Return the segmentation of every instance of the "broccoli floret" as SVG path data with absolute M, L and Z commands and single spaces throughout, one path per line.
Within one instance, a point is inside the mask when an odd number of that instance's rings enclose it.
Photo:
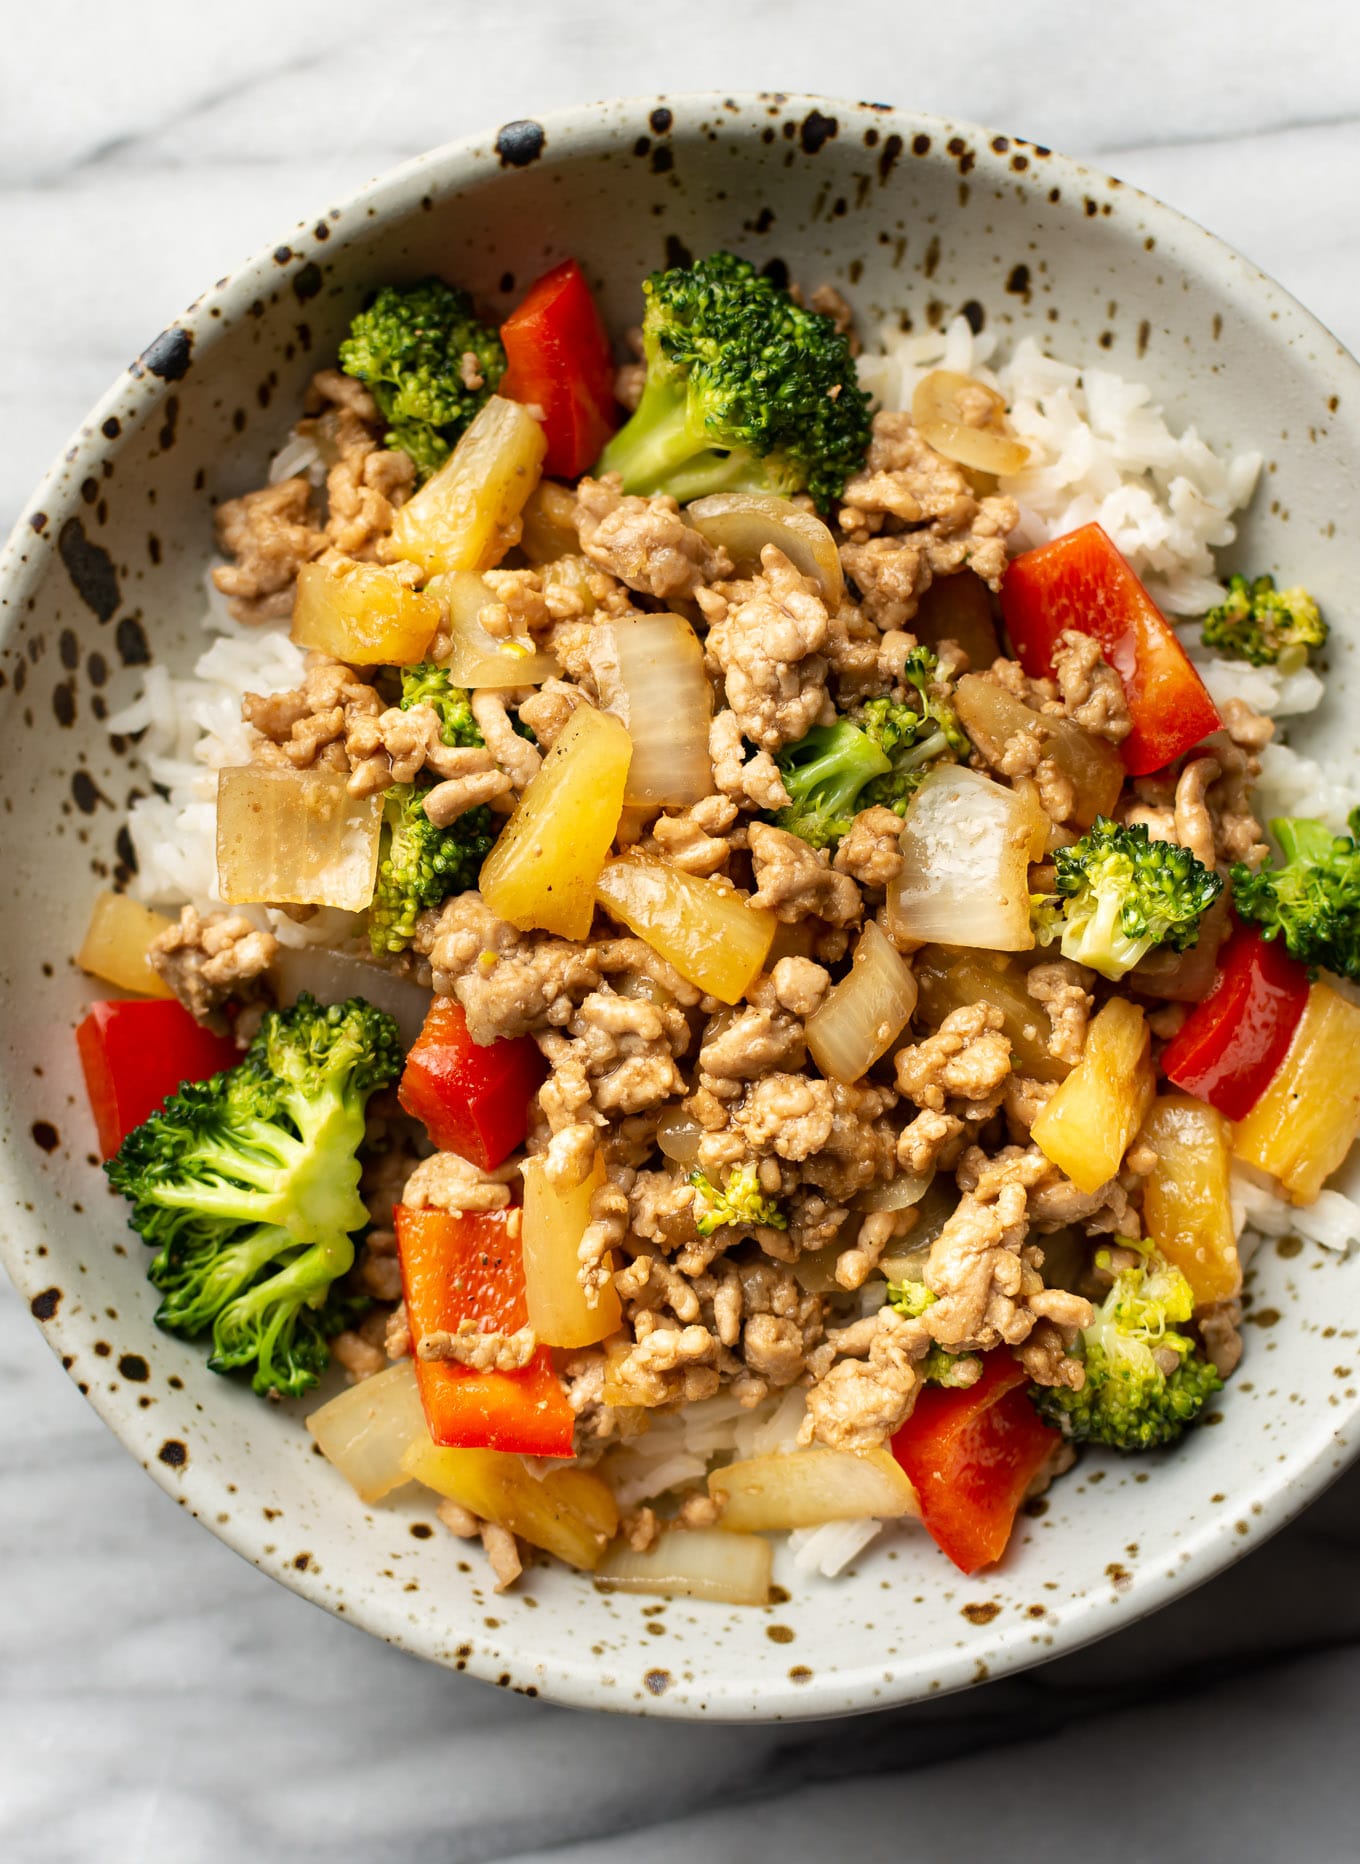
M 694 1171 L 689 1180 L 695 1188 L 694 1210 L 696 1227 L 700 1235 L 707 1237 L 723 1226 L 787 1229 L 788 1219 L 774 1199 L 761 1192 L 753 1165 L 735 1169 L 729 1174 L 725 1188 L 719 1190 L 702 1172 Z
M 1360 981 L 1360 808 L 1349 815 L 1350 836 L 1333 836 L 1323 823 L 1306 819 L 1274 818 L 1268 826 L 1284 855 L 1284 864 L 1254 873 L 1242 863 L 1231 868 L 1234 907 L 1240 917 L 1258 924 L 1265 939 L 1283 938 L 1289 954 L 1315 972 L 1321 967 L 1353 981 Z
M 682 502 L 719 491 L 767 491 L 789 496 L 807 490 L 823 508 L 832 503 L 863 459 L 869 440 L 868 396 L 860 389 L 848 339 L 828 317 L 804 308 L 746 261 L 720 251 L 690 266 L 653 274 L 644 283 L 644 351 L 647 373 L 642 398 L 634 414 L 606 446 L 596 471 L 619 471 L 627 493 L 668 492 Z
M 1075 844 L 1054 852 L 1056 897 L 1034 897 L 1035 936 L 1045 945 L 1060 937 L 1062 954 L 1116 982 L 1154 946 L 1165 945 L 1179 952 L 1195 945 L 1202 915 L 1218 899 L 1223 887 L 1222 878 L 1178 844 L 1150 839 L 1146 824 L 1120 825 L 1100 816 Z
M 1121 1246 L 1137 1251 L 1142 1259 L 1136 1266 L 1120 1270 L 1090 1326 L 1080 1333 L 1073 1352 L 1084 1361 L 1086 1378 L 1079 1392 L 1063 1387 L 1030 1387 L 1030 1397 L 1042 1415 L 1073 1441 L 1098 1443 L 1121 1451 L 1141 1451 L 1172 1443 L 1200 1417 L 1205 1402 L 1224 1384 L 1213 1364 L 1196 1353 L 1194 1339 L 1173 1329 L 1191 1318 L 1195 1299 L 1186 1278 L 1152 1244 L 1119 1238 Z M 1098 1266 L 1111 1269 L 1110 1252 L 1101 1250 L 1096 1257 Z
M 453 683 L 447 667 L 435 662 L 423 662 L 401 668 L 401 710 L 424 704 L 434 710 L 439 719 L 441 741 L 450 748 L 483 746 L 484 738 L 472 712 L 468 691 Z
M 382 840 L 376 883 L 368 921 L 370 945 L 376 955 L 401 952 L 411 943 L 418 914 L 449 896 L 476 886 L 481 867 L 497 836 L 497 819 L 486 804 L 471 808 L 443 829 L 431 824 L 423 805 L 428 786 L 398 783 L 385 792 Z
M 965 1389 L 975 1384 L 982 1374 L 982 1362 L 975 1354 L 951 1353 L 939 1345 L 932 1345 L 922 1359 L 917 1362 L 916 1369 L 923 1383 L 933 1384 L 950 1389 Z M 919 1318 L 938 1298 L 923 1282 L 888 1283 L 888 1304 L 908 1318 Z
M 1273 576 L 1267 575 L 1251 580 L 1237 574 L 1230 578 L 1228 599 L 1205 615 L 1202 631 L 1203 645 L 1256 666 L 1280 664 L 1286 672 L 1305 665 L 1310 649 L 1323 647 L 1329 631 L 1312 596 L 1302 586 L 1276 591 Z
M 384 444 L 409 454 L 422 480 L 441 467 L 455 443 L 499 383 L 506 367 L 506 356 L 497 334 L 477 320 L 468 294 L 432 277 L 410 286 L 385 286 L 353 321 L 348 338 L 339 346 L 341 370 L 368 385 L 389 427 Z
M 165 1329 L 192 1338 L 212 1333 L 211 1368 L 218 1371 L 250 1367 L 256 1392 L 294 1396 L 314 1385 L 327 1365 L 327 1339 L 345 1323 L 350 1307 L 330 1291 L 354 1263 L 354 1235 L 370 1220 L 358 1186 L 367 1099 L 400 1073 L 401 1049 L 395 1021 L 359 998 L 328 1008 L 304 994 L 293 1008 L 269 1013 L 241 1063 L 205 1082 L 187 1084 L 129 1136 L 105 1167 L 113 1187 L 132 1201 L 131 1224 L 157 1252 L 147 1273 L 164 1297 L 155 1319 Z
M 797 835 L 818 849 L 830 847 L 848 832 L 855 812 L 862 807 L 861 793 L 874 778 L 884 778 L 893 770 L 889 756 L 867 731 L 842 719 L 833 725 L 813 727 L 802 739 L 778 752 L 776 761 L 791 802 L 771 817 L 776 826 Z
M 913 795 L 935 763 L 950 757 L 967 760 L 972 747 L 951 706 L 930 690 L 938 669 L 938 658 L 929 648 L 919 646 L 907 652 L 903 677 L 918 693 L 916 704 L 881 697 L 869 700 L 854 710 L 854 719 L 889 757 L 891 771 L 867 784 L 857 807 L 885 806 L 904 816 Z

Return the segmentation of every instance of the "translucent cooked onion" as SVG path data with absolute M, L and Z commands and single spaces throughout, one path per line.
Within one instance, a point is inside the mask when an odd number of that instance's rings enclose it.
M 901 1172 L 891 1179 L 871 1186 L 857 1195 L 853 1201 L 853 1208 L 860 1211 L 895 1211 L 913 1207 L 920 1203 L 933 1182 L 934 1170 L 924 1174 Z
M 679 1107 L 675 1107 L 664 1113 L 657 1128 L 657 1144 L 662 1153 L 673 1162 L 685 1166 L 693 1166 L 704 1130 L 696 1119 Z
M 415 1043 L 434 997 L 432 991 L 356 955 L 314 947 L 281 947 L 269 971 L 280 1003 L 286 1007 L 306 991 L 324 1005 L 342 1003 L 357 995 L 395 1018 L 404 1047 L 408 1049 Z
M 596 625 L 591 634 L 590 665 L 605 707 L 616 714 L 627 728 L 633 744 L 624 802 L 634 805 L 691 805 L 712 792 L 713 783 L 708 741 L 712 710 L 712 690 L 704 670 L 703 649 L 690 623 L 671 613 L 613 619 Z
M 713 544 L 726 549 L 738 573 L 747 574 L 759 568 L 761 551 L 767 545 L 778 547 L 800 572 L 818 581 L 828 609 L 838 608 L 843 595 L 844 583 L 838 550 L 828 527 L 813 514 L 776 495 L 749 493 L 722 493 L 699 499 L 686 507 L 685 518 Z
M 772 1545 L 760 1536 L 711 1529 L 666 1530 L 646 1552 L 636 1552 L 624 1542 L 613 1547 L 598 1569 L 597 1580 L 616 1590 L 670 1597 L 688 1597 L 741 1605 L 763 1605 L 768 1602 L 772 1567 Z
M 1049 823 L 1034 794 L 1012 790 L 965 766 L 951 766 L 934 770 L 918 790 L 907 811 L 900 840 L 905 864 L 887 894 L 888 924 L 892 937 L 996 951 L 1016 951 L 1033 949 L 1027 867 L 1045 851 Z
M 949 370 L 934 370 L 919 382 L 912 398 L 912 422 L 935 451 L 969 469 L 1001 476 L 1019 472 L 1029 458 L 1029 448 L 1014 438 L 1006 424 L 1004 400 L 998 393 L 972 378 Z
M 856 1082 L 888 1048 L 910 1019 L 916 1004 L 917 988 L 913 973 L 875 921 L 868 921 L 856 948 L 850 972 L 834 986 L 806 1026 L 808 1046 L 822 1074 L 846 1083 Z
M 248 764 L 218 771 L 216 850 L 219 895 L 226 904 L 295 904 L 329 906 L 356 913 L 370 905 L 376 880 L 383 797 L 351 798 L 344 775 L 330 770 L 271 769 Z
M 402 1466 L 402 1458 L 412 1444 L 428 1436 L 412 1359 L 406 1358 L 341 1393 L 307 1417 L 307 1427 L 322 1452 L 366 1502 L 374 1502 L 411 1479 Z
M 480 623 L 481 610 L 496 600 L 494 593 L 477 572 L 453 571 L 433 578 L 427 590 L 443 603 L 452 642 L 445 663 L 454 682 L 468 689 L 505 688 L 537 684 L 561 672 L 555 656 L 538 650 L 530 640 L 495 638 Z

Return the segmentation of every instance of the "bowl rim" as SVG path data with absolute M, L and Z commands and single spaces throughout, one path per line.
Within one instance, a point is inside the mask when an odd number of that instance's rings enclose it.
M 1054 1608 L 1050 1639 L 1037 1649 L 1029 1627 L 1018 1623 L 960 1647 L 846 1671 L 822 1665 L 808 1682 L 762 1685 L 758 1698 L 742 1681 L 715 1674 L 650 1699 L 622 1701 L 602 1684 L 602 1665 L 497 1651 L 478 1641 L 457 1668 L 571 1706 L 678 1719 L 773 1722 L 867 1712 L 947 1693 L 1037 1665 L 1108 1636 L 1202 1585 L 1291 1522 L 1360 1454 L 1360 1396 L 1329 1415 L 1327 1427 L 1179 1546 L 1175 1570 L 1142 1562 L 1119 1593 L 1094 1590 Z M 1269 275 L 1188 215 L 1090 165 L 1012 134 L 906 107 L 860 102 L 806 92 L 696 92 L 606 98 L 542 113 L 530 125 L 543 131 L 543 161 L 611 153 L 626 126 L 664 105 L 674 112 L 673 138 L 699 137 L 698 112 L 723 112 L 738 140 L 752 135 L 759 113 L 825 111 L 843 122 L 932 138 L 926 162 L 955 162 L 964 151 L 980 177 L 1026 190 L 1055 181 L 1089 196 L 1116 194 L 1156 224 L 1158 243 L 1191 267 L 1218 270 L 1220 287 L 1240 289 L 1244 314 L 1273 318 L 1281 309 L 1319 345 L 1314 368 L 1353 395 L 1360 386 L 1360 364 L 1322 323 Z M 322 257 L 313 229 L 335 210 L 339 218 L 372 226 L 416 212 L 431 183 L 475 190 L 509 164 L 498 146 L 510 124 L 441 144 L 373 178 L 243 260 L 191 303 L 107 389 L 39 482 L 0 551 L 0 645 L 16 625 L 27 594 L 49 571 L 47 550 L 32 550 L 34 530 L 54 536 L 65 516 L 79 514 L 80 467 L 113 444 L 100 430 L 111 414 L 136 424 L 174 388 L 175 370 L 166 367 L 167 343 L 207 350 L 244 316 L 250 286 L 279 281 L 277 254 L 293 240 L 292 258 Z M 335 1614 L 335 1596 L 315 1573 L 265 1562 L 257 1532 L 235 1508 L 221 1521 L 222 1483 L 204 1460 L 179 1469 L 143 1460 L 144 1470 L 228 1547 L 309 1601 Z M 412 1628 L 375 1593 L 354 1591 L 345 1600 L 343 1621 L 431 1661 L 452 1665 L 449 1643 L 423 1625 Z M 19 1208 L 0 1232 L 0 1259 L 21 1296 L 32 1303 L 46 1278 L 26 1243 L 42 1233 L 38 1216 Z M 140 1450 L 126 1399 L 93 1385 L 83 1394 L 112 1433 L 135 1456 Z M 84 1342 L 77 1322 L 57 1312 L 39 1326 L 54 1354 Z M 1027 156 L 1027 172 L 1011 166 L 1017 152 Z

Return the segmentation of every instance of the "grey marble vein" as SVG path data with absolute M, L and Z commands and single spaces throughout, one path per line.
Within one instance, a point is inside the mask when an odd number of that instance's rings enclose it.
M 1351 1473 L 1294 1527 L 1198 1594 L 1091 1650 L 963 1696 L 848 1724 L 739 1730 L 603 1720 L 492 1692 L 393 1652 L 285 1594 L 211 1539 L 142 1475 L 84 1405 L 6 1284 L 0 1292 L 0 1855 L 9 1864 L 203 1864 L 237 1856 L 271 1864 L 354 1864 L 417 1856 L 458 1864 L 789 1860 L 1099 1856 L 1113 1864 L 1342 1863 L 1360 1856 L 1354 1787 L 1360 1687 L 1360 1472 Z M 0 11 L 0 358 L 0 529 L 19 517 L 33 481 L 116 371 L 209 279 L 372 174 L 434 143 L 595 94 L 776 86 L 888 98 L 987 122 L 1088 157 L 1181 206 L 1281 279 L 1353 347 L 1360 347 L 1360 15 L 1328 1 L 1143 0 L 1137 8 L 1093 8 L 1076 0 L 976 0 L 971 8 L 865 0 L 850 15 L 809 0 L 687 0 L 679 32 L 620 0 L 413 0 L 380 12 L 351 0 L 240 0 L 229 8 L 54 0 Z

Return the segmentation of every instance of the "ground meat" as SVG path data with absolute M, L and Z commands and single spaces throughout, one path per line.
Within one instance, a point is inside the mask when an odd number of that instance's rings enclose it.
M 513 1533 L 498 1525 L 482 1520 L 478 1530 L 495 1578 L 494 1591 L 499 1594 L 505 1592 L 521 1576 L 523 1566 L 518 1543 Z
M 647 370 L 645 363 L 633 361 L 620 365 L 614 375 L 613 391 L 615 400 L 628 412 L 635 412 L 640 403 L 646 382 Z
M 805 1021 L 820 1007 L 830 987 L 830 974 L 823 966 L 805 957 L 790 956 L 778 959 L 771 974 L 773 993 L 780 1006 L 791 1014 Z
M 537 1032 L 537 1041 L 553 1072 L 540 1092 L 539 1102 L 552 1130 L 590 1119 L 605 1128 L 617 1117 L 641 1113 L 685 1092 L 685 1082 L 676 1065 L 676 1057 L 683 1054 L 691 1037 L 688 1021 L 680 1009 L 614 993 L 607 989 L 589 992 L 571 1015 L 565 1030 L 547 1029 Z
M 681 811 L 660 814 L 651 826 L 651 842 L 661 856 L 683 871 L 701 876 L 711 876 L 725 867 L 733 851 L 734 839 L 731 833 L 738 820 L 738 807 L 728 796 L 716 793 Z
M 788 805 L 791 800 L 773 758 L 768 751 L 758 751 L 748 756 L 742 737 L 741 723 L 733 711 L 724 710 L 716 713 L 710 726 L 709 745 L 716 788 L 726 797 L 742 806 L 758 810 L 774 811 Z
M 1061 711 L 1084 730 L 1113 744 L 1122 743 L 1132 728 L 1122 682 L 1108 665 L 1094 636 L 1067 629 L 1058 638 L 1053 654 L 1053 675 L 1061 702 L 1050 709 Z
M 399 1201 L 410 1208 L 442 1210 L 452 1212 L 492 1210 L 507 1207 L 510 1202 L 509 1178 L 518 1171 L 515 1165 L 501 1167 L 494 1173 L 485 1172 L 456 1152 L 437 1152 L 418 1163 L 407 1179 Z
M 423 1362 L 445 1362 L 455 1364 L 475 1372 L 521 1372 L 530 1362 L 539 1348 L 535 1331 L 526 1325 L 509 1334 L 495 1331 L 481 1332 L 475 1320 L 466 1316 L 454 1331 L 433 1330 L 416 1340 L 416 1357 Z
M 850 830 L 841 840 L 833 864 L 838 871 L 849 875 L 863 886 L 883 890 L 898 876 L 903 864 L 900 842 L 902 819 L 893 811 L 881 805 L 860 811 L 853 817 Z
M 1021 1143 L 1026 1143 L 1033 1124 L 1056 1090 L 1057 1083 L 1012 1073 L 1005 1080 L 1003 1104 L 1009 1132 Z
M 801 1022 L 773 1000 L 773 984 L 766 985 L 760 1002 L 747 1002 L 734 1011 L 722 1011 L 704 1034 L 698 1056 L 698 1077 L 701 1085 L 720 1098 L 731 1098 L 740 1093 L 742 1085 L 775 1070 L 800 1070 L 805 1063 L 806 1045 Z
M 183 906 L 178 923 L 155 937 L 147 949 L 147 962 L 198 1022 L 225 1027 L 219 1012 L 228 999 L 246 1000 L 259 995 L 257 981 L 273 962 L 279 945 L 272 933 L 261 930 L 243 914 L 227 911 L 201 917 L 191 905 Z
M 866 1359 L 840 1358 L 809 1388 L 806 1416 L 800 1429 L 800 1443 L 819 1441 L 831 1447 L 858 1451 L 877 1446 L 898 1429 L 910 1414 L 921 1381 L 915 1365 L 928 1349 L 931 1340 L 919 1321 L 908 1320 L 889 1307 L 879 1309 Z
M 388 1362 L 387 1356 L 382 1349 L 365 1339 L 357 1331 L 345 1330 L 335 1336 L 330 1342 L 330 1356 L 343 1370 L 349 1383 L 359 1383 L 385 1369 Z
M 490 769 L 438 782 L 424 795 L 423 806 L 427 819 L 436 828 L 446 828 L 469 811 L 490 802 L 507 792 L 511 787 L 509 778 L 501 771 Z
M 858 888 L 848 875 L 835 871 L 826 850 L 815 849 L 797 836 L 766 823 L 751 822 L 748 837 L 757 890 L 750 900 L 751 907 L 772 911 L 781 922 L 793 924 L 815 916 L 838 928 L 857 923 L 863 910 Z
M 1047 1043 L 1048 1051 L 1055 1059 L 1075 1066 L 1084 1051 L 1087 1026 L 1095 1000 L 1086 987 L 1092 975 L 1086 968 L 1061 958 L 1033 966 L 1024 976 L 1028 995 L 1045 1010 L 1051 1022 L 1051 1034 Z
M 234 561 L 214 568 L 211 575 L 216 589 L 231 599 L 231 613 L 240 622 L 257 623 L 287 616 L 291 612 L 293 587 L 299 567 L 320 555 L 328 546 L 328 539 L 316 520 L 311 487 L 305 477 L 288 478 L 220 505 L 214 518 L 218 548 Z
M 925 1108 L 899 1132 L 896 1144 L 896 1159 L 903 1171 L 923 1176 L 943 1161 L 949 1149 L 965 1131 L 964 1121 L 953 1114 Z
M 1203 866 L 1213 868 L 1215 861 L 1215 825 L 1206 800 L 1208 790 L 1221 774 L 1221 766 L 1212 756 L 1195 757 L 1186 765 L 1177 784 L 1174 809 L 1175 839 L 1183 847 L 1187 848 Z
M 611 1385 L 619 1394 L 618 1403 L 652 1409 L 679 1401 L 693 1402 L 716 1393 L 721 1379 L 715 1363 L 720 1345 L 707 1327 L 697 1324 L 680 1327 L 657 1326 L 642 1330 L 652 1316 L 644 1312 L 636 1318 L 640 1337 L 611 1365 Z
M 835 1107 L 832 1083 L 795 1073 L 771 1072 L 755 1082 L 734 1113 L 734 1122 L 754 1153 L 772 1152 L 784 1160 L 801 1161 L 825 1148 L 831 1136 Z
M 732 564 L 725 551 L 712 545 L 684 519 L 674 498 L 659 494 L 648 498 L 623 495 L 618 474 L 605 474 L 599 481 L 585 476 L 577 487 L 576 524 L 585 556 L 631 588 L 662 601 L 692 597 L 701 585 L 732 574 Z
M 1216 1303 L 1197 1314 L 1195 1320 L 1203 1342 L 1206 1355 L 1224 1380 L 1232 1375 L 1241 1359 L 1243 1346 L 1240 1329 L 1242 1311 L 1240 1300 L 1232 1299 Z
M 1011 1068 L 1011 1043 L 1003 1031 L 1004 1017 L 997 1007 L 986 1002 L 963 1006 L 948 1013 L 936 1034 L 898 1052 L 894 1063 L 898 1090 L 920 1107 L 940 1114 L 948 1098 L 983 1101 L 1002 1085 Z
M 386 1318 L 384 1329 L 384 1349 L 387 1359 L 393 1361 L 409 1356 L 413 1347 L 408 1316 L 404 1302 L 396 1305 Z
M 852 336 L 851 353 L 857 354 L 860 346 L 853 339 L 854 312 L 840 292 L 831 284 L 821 284 L 812 291 L 808 299 L 808 308 L 831 318 L 837 333 Z
M 655 1545 L 661 1534 L 661 1522 L 651 1506 L 643 1505 L 624 1514 L 619 1522 L 619 1534 L 632 1550 L 640 1553 L 648 1550 Z
M 472 800 L 461 803 L 463 809 L 509 790 L 511 780 L 496 768 L 491 752 L 483 746 L 450 747 L 443 742 L 439 717 L 431 706 L 421 703 L 408 708 L 392 707 L 375 714 L 368 710 L 357 712 L 347 725 L 344 747 L 352 768 L 347 789 L 357 798 L 377 793 L 394 784 L 410 784 L 426 769 L 444 782 L 453 782 Z M 453 799 L 452 792 L 443 805 L 448 822 L 463 810 L 447 811 Z
M 478 690 L 471 695 L 471 708 L 488 750 L 498 766 L 506 773 L 515 791 L 523 791 L 540 769 L 543 760 L 539 750 L 516 732 L 507 712 L 507 700 L 513 695 L 492 690 Z
M 577 1003 L 603 981 L 594 948 L 543 935 L 524 935 L 495 917 L 474 890 L 454 897 L 442 908 L 422 915 L 416 926 L 415 949 L 430 960 L 434 990 L 442 995 L 456 995 L 466 1012 L 471 1039 L 481 1044 L 568 1022 Z
M 384 710 L 379 693 L 349 667 L 322 654 L 310 653 L 301 687 L 270 695 L 244 694 L 241 716 L 261 736 L 253 751 L 253 761 L 266 766 L 305 769 L 317 764 L 347 772 L 352 767 L 343 742 L 362 720 L 375 720 Z
M 1272 739 L 1276 729 L 1274 720 L 1257 712 L 1243 699 L 1235 697 L 1222 702 L 1218 707 L 1226 731 L 1233 744 L 1250 755 L 1258 755 Z
M 580 705 L 587 702 L 579 687 L 552 677 L 521 702 L 518 712 L 519 720 L 532 731 L 543 749 L 550 749 L 574 712 Z
M 817 583 L 801 574 L 781 551 L 768 544 L 761 553 L 761 573 L 753 579 L 698 591 L 697 598 L 709 625 L 705 651 L 716 676 L 721 677 L 728 702 L 742 735 L 763 750 L 771 753 L 803 737 L 815 722 L 831 722 L 835 711 L 825 689 L 829 665 L 821 650 L 829 643 L 830 623 Z
M 862 470 L 847 481 L 841 497 L 840 527 L 849 537 L 880 529 L 882 516 L 889 515 L 905 524 L 941 523 L 954 530 L 967 522 L 975 502 L 963 469 L 933 450 L 915 427 L 909 413 L 883 410 L 874 416 L 870 443 Z

